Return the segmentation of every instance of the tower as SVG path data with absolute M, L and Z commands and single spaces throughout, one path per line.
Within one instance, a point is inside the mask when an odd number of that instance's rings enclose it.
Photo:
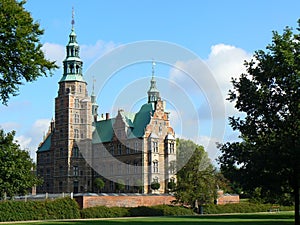
M 63 63 L 63 75 L 59 82 L 59 86 L 58 95 L 55 99 L 55 130 L 52 140 L 52 144 L 54 153 L 53 170 L 53 192 L 85 192 L 89 190 L 92 182 L 91 179 L 91 170 L 82 154 L 87 149 L 80 149 L 83 142 L 91 142 L 92 138 L 92 103 L 87 91 L 87 84 L 83 78 L 82 69 L 83 63 L 79 56 L 79 51 L 80 49 L 76 39 L 77 37 L 74 27 L 74 12 L 72 17 L 72 28 L 69 37 L 69 41 L 66 47 L 66 57 Z
M 160 97 L 159 91 L 156 86 L 156 81 L 154 77 L 155 62 L 153 60 L 152 65 L 152 77 L 150 87 L 148 91 L 148 103 L 152 103 L 155 109 L 158 99 L 159 101 Z

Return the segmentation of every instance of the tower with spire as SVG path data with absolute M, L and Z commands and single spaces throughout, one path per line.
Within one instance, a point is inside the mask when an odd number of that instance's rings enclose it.
M 152 60 L 152 73 L 148 95 L 148 101 L 142 105 L 138 112 L 126 112 L 121 108 L 115 117 L 110 117 L 109 113 L 105 113 L 105 117 L 98 117 L 98 106 L 94 89 L 95 79 L 93 80 L 91 97 L 88 95 L 87 84 L 83 75 L 83 63 L 80 57 L 80 50 L 75 29 L 74 10 L 72 10 L 71 30 L 66 48 L 66 57 L 63 62 L 63 73 L 59 83 L 58 95 L 55 99 L 55 116 L 51 123 L 48 133 L 38 148 L 37 155 L 37 174 L 44 179 L 43 185 L 37 188 L 37 193 L 58 193 L 97 192 L 94 183 L 96 178 L 102 179 L 105 185 L 101 192 L 113 193 L 122 191 L 129 193 L 135 192 L 144 193 L 168 193 L 168 182 L 176 182 L 176 177 L 174 169 L 176 160 L 175 132 L 170 124 L 169 115 L 165 108 L 165 103 L 162 99 L 156 85 L 155 72 L 155 62 Z M 152 190 L 150 183 L 158 182 L 160 187 L 156 190 Z M 120 191 L 117 183 L 122 180 L 126 187 Z
M 63 74 L 59 82 L 59 88 L 57 97 L 55 99 L 55 119 L 52 131 L 48 136 L 44 144 L 39 147 L 38 152 L 48 152 L 40 155 L 48 159 L 40 159 L 38 154 L 38 170 L 44 174 L 44 184 L 40 191 L 51 193 L 66 192 L 83 192 L 91 189 L 92 180 L 91 179 L 91 169 L 82 156 L 80 146 L 83 141 L 92 141 L 92 106 L 91 99 L 88 95 L 87 88 L 87 84 L 83 76 L 82 69 L 83 63 L 79 55 L 80 50 L 74 26 L 75 22 L 74 17 L 74 10 L 72 10 L 72 27 L 69 36 L 69 40 L 66 46 L 66 57 L 63 63 Z M 46 166 L 39 162 L 39 161 L 47 161 Z

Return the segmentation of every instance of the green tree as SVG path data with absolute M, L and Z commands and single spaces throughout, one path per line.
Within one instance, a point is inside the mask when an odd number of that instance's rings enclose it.
M 158 190 L 160 187 L 160 183 L 156 180 L 154 180 L 150 185 L 151 189 L 154 190 Z
M 97 189 L 98 193 L 102 190 L 103 187 L 104 189 L 105 183 L 101 178 L 96 178 L 94 181 L 94 185 Z
M 217 195 L 217 188 L 219 184 L 217 178 L 215 169 L 211 163 L 207 153 L 202 146 L 200 146 L 189 140 L 177 139 L 177 149 L 179 168 L 181 168 L 177 173 L 177 184 L 175 192 L 176 203 L 187 204 L 197 209 L 198 205 L 202 205 L 208 203 L 212 203 L 216 199 Z M 186 161 L 185 165 L 182 164 Z
M 0 0 L 0 59 L 1 63 L 0 68 L 0 100 L 3 104 L 7 104 L 9 97 L 18 95 L 19 90 L 19 86 L 26 82 L 30 82 L 34 81 L 41 76 L 47 76 L 47 71 L 53 72 L 51 71 L 57 67 L 54 62 L 49 61 L 45 59 L 43 51 L 41 49 L 42 46 L 39 40 L 44 31 L 40 29 L 39 24 L 40 23 L 34 22 L 29 12 L 26 11 L 23 6 L 26 1 L 8 0 Z
M 125 183 L 122 179 L 118 179 L 116 185 L 116 190 L 120 192 L 125 189 Z
M 14 139 L 15 131 L 5 134 L 4 130 L 0 130 L 0 197 L 3 197 L 5 192 L 6 194 L 11 197 L 17 194 L 26 194 L 27 190 L 35 185 L 39 185 L 41 182 L 32 171 L 32 168 L 34 168 L 34 164 L 28 152 L 20 149 L 20 147 Z
M 255 52 L 253 60 L 245 63 L 247 74 L 241 74 L 240 78 L 232 80 L 233 86 L 233 90 L 229 91 L 229 100 L 235 103 L 235 107 L 241 112 L 245 113 L 243 118 L 237 117 L 230 117 L 230 124 L 233 129 L 240 131 L 242 142 L 226 143 L 220 146 L 223 155 L 219 158 L 222 173 L 231 180 L 239 183 L 244 190 L 255 191 L 260 190 L 260 195 L 270 200 L 270 196 L 276 201 L 286 194 L 290 194 L 294 196 L 295 209 L 295 224 L 299 224 L 299 195 L 300 173 L 300 78 L 300 19 L 298 25 L 297 32 L 294 33 L 292 28 L 287 27 L 281 35 L 277 32 L 273 32 L 273 36 L 272 43 L 268 45 L 266 51 L 260 50 Z

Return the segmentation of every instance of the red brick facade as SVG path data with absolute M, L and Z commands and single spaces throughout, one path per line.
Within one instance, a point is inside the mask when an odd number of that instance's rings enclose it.
M 153 196 L 147 195 L 149 196 L 83 196 L 75 197 L 76 200 L 81 208 L 87 208 L 96 206 L 100 206 L 115 207 L 113 206 L 122 207 L 130 207 L 145 206 L 149 206 L 167 204 L 171 204 L 171 200 L 172 201 L 176 199 L 172 196 L 168 195 L 161 195 Z

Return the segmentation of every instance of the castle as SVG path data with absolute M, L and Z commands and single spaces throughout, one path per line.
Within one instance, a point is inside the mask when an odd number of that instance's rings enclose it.
M 66 57 L 63 63 L 63 75 L 59 82 L 58 94 L 55 100 L 55 119 L 52 120 L 47 134 L 39 146 L 37 152 L 37 175 L 43 179 L 43 184 L 37 188 L 37 193 L 54 193 L 71 192 L 75 193 L 96 192 L 95 179 L 100 178 L 105 184 L 101 191 L 109 193 L 121 192 L 132 193 L 136 192 L 145 193 L 168 193 L 168 182 L 176 182 L 175 168 L 176 158 L 176 146 L 175 133 L 169 122 L 169 113 L 165 111 L 165 102 L 161 99 L 159 91 L 156 86 L 156 82 L 153 70 L 148 93 L 148 102 L 143 105 L 137 113 L 128 113 L 121 109 L 113 119 L 107 112 L 104 116 L 98 116 L 98 107 L 94 90 L 89 97 L 87 87 L 82 70 L 83 63 L 79 56 L 79 48 L 73 22 L 66 50 Z M 152 183 L 158 184 L 156 190 L 151 188 Z

